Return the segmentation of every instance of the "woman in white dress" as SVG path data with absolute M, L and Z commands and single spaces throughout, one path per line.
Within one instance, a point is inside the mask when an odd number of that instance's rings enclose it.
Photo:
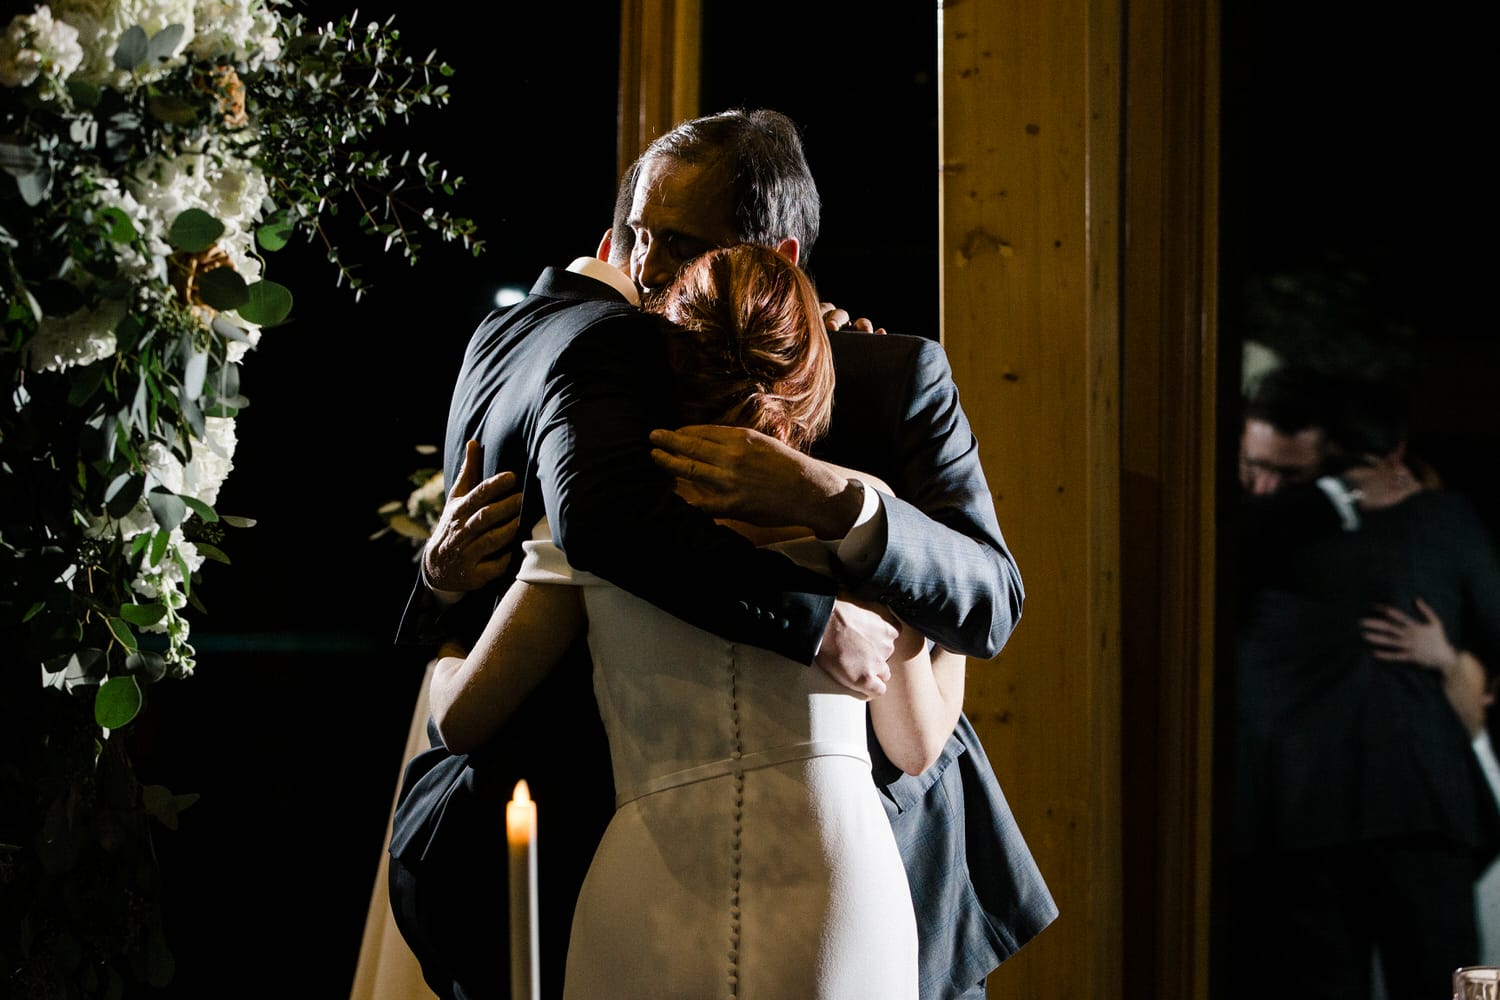
M 566 1000 L 697 998 L 752 1000 L 916 1000 L 917 932 L 904 870 L 869 768 L 866 705 L 817 669 L 696 629 L 605 581 L 570 567 L 543 522 L 526 545 L 523 567 L 470 655 L 439 662 L 430 691 L 435 720 L 450 751 L 476 745 L 494 731 L 578 634 L 586 630 L 594 664 L 594 688 L 610 744 L 618 808 L 594 857 L 575 910 L 564 988 Z M 740 246 L 711 252 L 683 270 L 662 308 L 674 325 L 670 349 L 689 422 L 737 424 L 805 449 L 827 426 L 832 398 L 833 362 L 811 283 L 797 267 L 764 247 Z M 886 694 L 868 703 L 868 722 L 893 761 L 915 775 L 935 761 L 961 710 L 964 661 L 903 626 Z M 814 568 L 827 569 L 828 549 L 802 528 L 767 529 L 736 523 L 729 526 Z

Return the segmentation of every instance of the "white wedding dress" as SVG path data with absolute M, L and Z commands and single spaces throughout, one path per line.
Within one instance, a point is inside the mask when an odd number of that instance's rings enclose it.
M 870 771 L 863 702 L 840 691 L 822 671 L 696 629 L 597 577 L 574 571 L 551 541 L 528 541 L 521 580 L 583 587 L 597 698 L 610 743 L 618 808 L 594 857 L 575 910 L 564 982 L 564 1000 L 915 1000 L 917 993 L 917 931 L 904 870 Z M 790 544 L 799 559 L 827 559 L 817 542 Z

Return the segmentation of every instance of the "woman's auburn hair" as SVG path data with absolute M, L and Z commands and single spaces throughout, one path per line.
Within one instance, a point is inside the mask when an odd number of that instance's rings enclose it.
M 668 351 L 686 423 L 720 423 L 753 428 L 804 452 L 827 431 L 831 416 L 834 376 L 832 353 L 813 283 L 799 267 L 771 248 L 752 244 L 740 244 L 707 252 L 685 266 L 667 292 L 661 312 L 674 328 L 668 332 Z

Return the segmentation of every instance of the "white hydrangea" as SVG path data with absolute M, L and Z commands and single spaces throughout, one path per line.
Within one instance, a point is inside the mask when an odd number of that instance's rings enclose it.
M 252 239 L 254 224 L 260 220 L 269 187 L 264 175 L 249 162 L 235 156 L 222 144 L 210 137 L 198 149 L 184 151 L 171 156 L 158 154 L 144 161 L 129 179 L 131 194 L 155 215 L 162 232 L 166 232 L 179 214 L 188 208 L 198 208 L 215 217 L 226 226 L 225 241 Z
M 94 539 L 113 535 L 127 542 L 138 535 L 157 530 L 157 524 L 144 495 L 157 487 L 164 488 L 177 495 L 191 497 L 211 506 L 216 502 L 219 491 L 233 467 L 233 457 L 237 444 L 234 417 L 210 417 L 205 419 L 205 438 L 192 440 L 192 453 L 187 463 L 183 463 L 166 445 L 153 440 L 144 451 L 145 479 L 143 496 L 129 512 L 117 519 L 101 514 L 86 527 L 86 534 Z M 189 568 L 195 570 L 202 560 L 193 549 L 193 558 L 188 558 Z M 179 529 L 174 529 L 172 545 L 177 545 L 180 538 Z
M 27 366 L 32 372 L 61 371 L 74 365 L 85 365 L 113 356 L 118 348 L 114 329 L 125 314 L 125 303 L 110 299 L 96 308 L 82 308 L 64 317 L 43 316 L 34 337 L 23 347 Z
M 76 28 L 85 59 L 77 74 L 89 82 L 122 87 L 132 79 L 131 74 L 114 68 L 113 55 L 125 31 L 132 26 L 140 26 L 149 39 L 172 24 L 180 24 L 185 31 L 166 62 L 143 68 L 139 80 L 150 81 L 185 62 L 184 54 L 195 33 L 194 0 L 53 0 L 53 14 Z
M 210 61 L 220 56 L 228 56 L 234 63 L 246 63 L 254 67 L 267 60 L 274 61 L 280 56 L 281 44 L 277 32 L 278 18 L 265 0 L 197 0 L 195 7 L 196 33 L 189 48 L 196 59 Z
M 187 604 L 183 588 L 187 580 L 182 570 L 185 564 L 188 578 L 200 569 L 205 559 L 194 544 L 185 538 L 180 527 L 173 529 L 168 544 L 168 552 L 156 566 L 144 565 L 132 582 L 132 590 L 151 600 L 159 599 L 173 610 L 179 610 Z M 168 621 L 164 619 L 153 626 L 142 626 L 147 631 L 166 632 Z M 169 554 L 174 550 L 181 556 L 183 566 Z
M 122 277 L 140 280 L 150 279 L 165 284 L 167 279 L 165 259 L 172 251 L 164 238 L 164 233 L 150 211 L 114 178 L 96 175 L 90 178 L 93 187 L 92 198 L 97 209 L 113 208 L 120 211 L 129 219 L 136 232 L 145 242 L 144 250 L 137 242 L 113 244 L 117 255 L 116 260 Z
M 229 417 L 207 417 L 205 421 L 205 438 L 193 438 L 190 458 L 185 464 L 167 447 L 159 442 L 151 442 L 143 455 L 148 471 L 148 489 L 158 485 L 178 495 L 191 497 L 212 506 L 225 479 L 233 467 L 233 456 L 237 443 L 234 419 Z
M 0 38 L 0 84 L 9 87 L 29 86 L 40 78 L 45 82 L 38 92 L 45 98 L 51 97 L 65 80 L 81 65 L 84 55 L 76 28 L 64 22 L 55 20 L 48 5 L 39 5 L 32 15 L 16 15 Z

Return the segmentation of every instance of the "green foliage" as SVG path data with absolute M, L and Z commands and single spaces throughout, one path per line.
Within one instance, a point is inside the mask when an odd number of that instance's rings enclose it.
M 247 404 L 242 368 L 258 342 L 293 315 L 293 291 L 272 278 L 277 253 L 297 238 L 321 243 L 334 281 L 360 299 L 368 290 L 342 252 L 331 221 L 343 206 L 360 242 L 417 263 L 428 235 L 481 252 L 473 223 L 435 208 L 463 182 L 425 154 L 381 152 L 379 130 L 447 103 L 449 66 L 403 55 L 394 23 L 355 25 L 354 15 L 317 26 L 288 13 L 282 0 L 235 0 L 195 6 L 195 38 L 179 24 L 131 27 L 117 35 L 56 29 L 71 16 L 113 18 L 113 0 L 34 9 L 14 18 L 11 36 L 32 60 L 0 47 L 0 175 L 0 570 L 0 779 L 0 995 L 118 997 L 130 981 L 162 986 L 174 965 L 161 930 L 151 824 L 174 828 L 193 797 L 136 784 L 124 743 L 157 682 L 188 677 L 197 666 L 189 626 L 206 562 L 229 564 L 235 536 L 255 521 L 216 510 L 218 489 L 232 468 L 235 422 Z

